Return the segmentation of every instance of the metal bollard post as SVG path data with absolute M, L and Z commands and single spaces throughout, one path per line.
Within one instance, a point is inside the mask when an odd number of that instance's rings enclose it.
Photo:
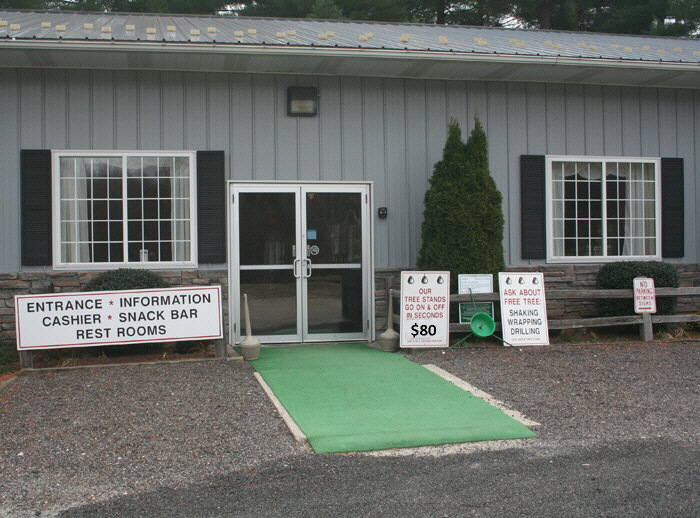
M 654 336 L 653 331 L 653 327 L 650 313 L 642 313 L 643 321 L 641 328 L 641 337 L 644 342 L 648 342 L 653 340 Z
M 19 351 L 20 363 L 21 369 L 34 369 L 33 362 L 33 351 L 29 350 Z

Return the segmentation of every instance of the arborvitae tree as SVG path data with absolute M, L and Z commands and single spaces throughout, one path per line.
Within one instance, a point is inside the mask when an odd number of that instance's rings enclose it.
M 313 6 L 312 12 L 306 16 L 310 18 L 321 19 L 341 19 L 343 15 L 342 9 L 335 4 L 333 0 L 316 0 Z
M 487 138 L 480 121 L 475 116 L 475 126 L 466 144 L 462 140 L 459 124 L 453 119 L 450 123 L 442 160 L 436 163 L 424 203 L 424 219 L 422 227 L 422 246 L 419 252 L 417 267 L 422 270 L 449 270 L 451 274 L 451 290 L 456 293 L 457 275 L 461 273 L 497 273 L 505 269 L 502 244 L 504 221 L 502 210 L 502 196 L 489 172 Z

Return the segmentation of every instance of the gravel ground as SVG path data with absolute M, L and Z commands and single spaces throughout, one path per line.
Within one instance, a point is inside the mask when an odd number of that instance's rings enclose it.
M 416 363 L 437 365 L 506 403 L 511 408 L 540 423 L 537 439 L 473 444 L 369 454 L 318 456 L 295 441 L 253 377 L 250 365 L 240 361 L 211 361 L 48 372 L 16 378 L 0 395 L 0 516 L 125 516 L 143 513 L 146 498 L 154 516 L 195 513 L 209 516 L 244 515 L 426 515 L 440 508 L 446 517 L 466 514 L 464 488 L 455 486 L 448 505 L 417 489 L 398 493 L 406 508 L 384 509 L 365 485 L 376 469 L 406 472 L 418 488 L 432 477 L 465 477 L 465 471 L 478 470 L 511 488 L 509 497 L 549 491 L 558 483 L 546 479 L 544 487 L 512 473 L 516 464 L 539 474 L 556 459 L 587 467 L 591 456 L 607 464 L 612 479 L 625 481 L 627 467 L 640 470 L 647 486 L 658 488 L 659 495 L 629 487 L 622 502 L 615 503 L 611 494 L 603 503 L 584 492 L 590 478 L 572 479 L 566 489 L 585 515 L 639 515 L 639 507 L 650 510 L 648 516 L 688 516 L 700 514 L 698 499 L 700 448 L 700 347 L 697 342 L 658 342 L 647 344 L 612 344 L 528 348 L 520 352 L 501 347 L 443 351 L 419 351 L 405 356 Z M 250 495 L 270 491 L 291 492 L 283 501 L 298 508 L 270 507 L 251 511 Z M 329 481 L 359 496 L 341 512 L 323 484 Z M 472 500 L 483 492 L 483 510 L 496 504 L 489 487 L 470 487 Z M 197 491 L 208 491 L 220 512 L 202 506 Z M 300 498 L 300 484 L 317 479 L 317 491 Z M 473 510 L 474 514 L 500 517 L 507 514 Z M 664 466 L 665 451 L 677 455 Z M 596 504 L 621 512 L 603 513 Z M 231 485 L 242 489 L 232 498 Z
M 58 511 L 72 506 L 166 486 L 175 487 L 227 473 L 234 469 L 249 469 L 260 463 L 304 453 L 305 449 L 294 441 L 252 375 L 252 367 L 241 361 L 216 361 L 75 370 L 20 377 L 0 396 L 0 513 L 46 511 Z

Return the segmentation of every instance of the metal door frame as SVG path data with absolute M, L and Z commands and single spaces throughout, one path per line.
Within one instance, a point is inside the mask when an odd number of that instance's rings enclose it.
M 305 196 L 307 192 L 357 192 L 364 196 L 362 226 L 362 285 L 366 295 L 362 301 L 363 309 L 364 331 L 360 333 L 326 334 L 308 334 L 308 309 L 306 303 L 305 281 L 301 279 L 297 283 L 297 335 L 287 335 L 283 337 L 261 337 L 264 343 L 285 343 L 339 341 L 370 341 L 375 339 L 374 323 L 375 319 L 374 294 L 373 201 L 373 182 L 304 182 L 290 181 L 270 182 L 242 181 L 227 181 L 227 219 L 229 223 L 228 240 L 229 326 L 230 343 L 237 344 L 245 335 L 245 329 L 242 329 L 240 299 L 240 255 L 238 250 L 239 230 L 235 205 L 236 196 L 242 192 L 272 192 L 295 193 L 297 215 L 295 225 L 297 250 L 303 250 L 306 244 L 306 237 L 301 231 L 304 227 L 306 219 Z M 252 314 L 252 331 L 255 336 L 254 316 Z

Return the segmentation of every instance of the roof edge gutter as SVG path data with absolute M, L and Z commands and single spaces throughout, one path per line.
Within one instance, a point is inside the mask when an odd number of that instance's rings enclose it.
M 491 54 L 472 52 L 360 48 L 280 46 L 274 45 L 248 45 L 213 43 L 133 42 L 105 41 L 48 40 L 44 41 L 32 40 L 0 40 L 0 53 L 4 49 L 31 51 L 81 51 L 100 52 L 169 53 L 192 54 L 210 53 L 244 55 L 252 56 L 261 54 L 282 56 L 286 55 L 314 57 L 331 57 L 361 59 L 405 59 L 431 61 L 488 62 L 494 64 L 568 66 L 599 68 L 621 68 L 679 72 L 684 71 L 700 73 L 700 64 L 692 62 L 648 61 L 601 58 L 570 57 L 514 54 Z

